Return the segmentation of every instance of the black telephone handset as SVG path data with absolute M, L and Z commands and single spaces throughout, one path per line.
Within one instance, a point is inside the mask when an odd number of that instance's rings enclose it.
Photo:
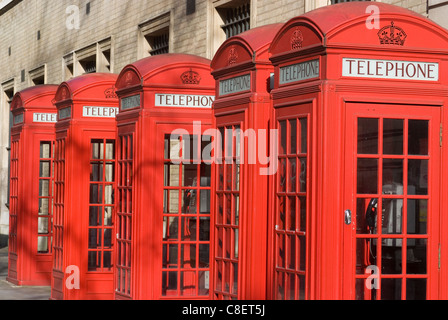
M 375 199 L 371 199 L 366 211 L 366 222 L 370 232 L 373 233 L 373 231 L 375 227 L 377 214 L 378 200 L 378 199 L 373 198 Z

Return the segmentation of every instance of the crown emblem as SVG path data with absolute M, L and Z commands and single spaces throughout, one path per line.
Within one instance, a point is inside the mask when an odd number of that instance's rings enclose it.
M 235 46 L 232 46 L 229 51 L 229 53 L 228 62 L 229 66 L 237 63 L 238 58 L 238 54 L 236 49 Z
M 291 46 L 292 50 L 297 50 L 302 48 L 303 40 L 304 40 L 303 35 L 300 29 L 297 27 L 294 31 L 291 37 Z
M 196 84 L 196 85 L 200 84 L 201 79 L 200 74 L 192 70 L 189 71 L 185 72 L 181 75 L 181 79 L 184 84 Z
M 107 99 L 118 99 L 118 97 L 115 92 L 115 86 L 111 86 L 113 87 L 106 89 L 104 93 L 105 93 L 106 100 Z
M 63 87 L 61 93 L 61 98 L 62 100 L 66 100 L 68 97 L 68 89 L 65 87 Z
M 386 44 L 399 45 L 403 46 L 407 37 L 406 33 L 405 32 L 402 28 L 395 26 L 393 21 L 392 20 L 391 25 L 384 27 L 378 32 L 378 36 L 381 44 Z

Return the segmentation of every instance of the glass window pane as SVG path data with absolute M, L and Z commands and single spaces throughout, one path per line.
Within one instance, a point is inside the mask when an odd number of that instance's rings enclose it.
M 112 216 L 113 208 L 111 207 L 105 207 L 104 210 L 104 221 L 103 225 L 106 226 L 112 226 Z
M 289 121 L 290 127 L 290 154 L 296 154 L 297 152 L 297 120 L 295 119 L 293 119 Z
M 427 279 L 407 279 L 406 282 L 406 299 L 409 300 L 426 300 L 427 292 Z
M 182 244 L 181 249 L 181 268 L 187 268 L 185 269 L 195 268 L 196 266 L 196 244 Z
M 300 153 L 302 154 L 306 154 L 309 152 L 307 151 L 308 145 L 308 120 L 307 118 L 303 118 L 301 119 L 300 120 L 300 140 L 299 138 L 300 144 Z
M 104 144 L 102 140 L 92 140 L 92 159 L 98 160 L 100 159 L 104 159 Z
M 105 229 L 104 232 L 104 248 L 108 249 L 112 248 L 112 230 L 110 229 Z
M 358 194 L 378 194 L 378 159 L 358 159 L 357 180 L 357 190 Z
M 278 197 L 278 213 L 276 227 L 277 230 L 285 230 L 286 222 L 286 197 Z
M 295 270 L 296 266 L 296 236 L 294 235 L 290 236 L 289 234 L 287 237 L 288 253 L 289 253 L 288 258 L 288 262 L 287 267 L 292 270 Z
M 297 179 L 296 181 L 297 173 L 297 159 L 295 158 L 291 158 L 293 159 L 288 159 L 288 167 L 289 165 L 288 172 L 289 172 L 288 177 L 289 175 L 288 182 L 288 192 L 296 192 L 296 187 Z
M 107 140 L 106 145 L 106 155 L 105 159 L 110 160 L 114 160 L 115 158 L 115 141 L 111 140 Z
M 200 220 L 199 239 L 201 241 L 210 241 L 210 218 L 202 218 L 201 216 Z
M 208 271 L 199 271 L 199 292 L 198 290 L 199 295 L 205 296 L 209 295 L 210 279 L 210 272 Z
M 169 187 L 178 187 L 179 185 L 180 173 L 179 169 L 180 167 L 179 165 L 165 164 L 164 169 L 164 186 Z
M 410 159 L 412 160 L 408 160 L 408 195 L 428 195 L 428 160 L 414 160 Z
M 180 295 L 185 296 L 191 296 L 196 295 L 196 272 L 192 271 L 184 271 L 180 273 Z
M 402 239 L 383 239 L 382 242 L 382 271 L 381 269 L 382 274 L 402 274 Z
M 39 201 L 39 215 L 49 215 L 50 213 L 50 209 L 49 202 L 50 204 L 50 199 L 46 198 L 40 198 Z
M 51 157 L 51 143 L 49 142 L 41 142 L 40 147 L 40 158 L 43 159 L 50 159 Z
M 197 191 L 196 189 L 192 189 L 190 190 L 183 190 L 182 193 L 182 213 L 185 214 L 192 214 L 197 213 Z
M 381 279 L 381 299 L 384 300 L 401 300 L 402 298 L 402 280 L 400 279 L 383 279 L 385 278 Z
M 198 185 L 197 181 L 198 173 L 198 166 L 193 164 L 194 165 L 183 165 L 182 168 L 182 186 L 187 187 L 195 187 Z
M 427 274 L 427 239 L 408 239 L 407 242 L 407 274 Z
M 39 177 L 42 178 L 50 178 L 51 176 L 50 161 L 41 161 L 40 164 L 40 172 Z
M 103 164 L 99 163 L 92 163 L 91 166 L 90 181 L 95 182 L 99 182 L 103 181 Z
M 403 160 L 395 159 L 383 159 L 383 194 L 399 195 L 403 195 Z
M 299 236 L 298 239 L 299 239 L 298 256 L 300 260 L 299 261 L 299 270 L 305 272 L 306 270 L 306 237 L 304 236 Z
M 179 191 L 175 190 L 165 190 L 164 193 L 164 213 L 178 213 L 179 211 Z
M 195 241 L 197 240 L 197 236 L 196 232 L 197 228 L 197 218 L 195 217 L 185 217 L 183 218 L 182 218 L 181 239 L 183 241 Z
M 43 235 L 49 234 L 49 218 L 38 218 L 38 234 Z
M 199 244 L 199 268 L 208 268 L 210 265 L 210 245 L 208 244 Z
M 383 153 L 387 155 L 403 155 L 403 148 L 404 126 L 404 120 L 400 119 L 384 119 L 383 126 Z
M 285 155 L 287 151 L 287 122 L 285 121 L 280 121 L 279 124 L 280 138 L 279 136 L 280 141 L 279 152 L 280 155 Z
M 363 118 L 358 118 L 358 154 L 378 154 L 378 141 L 379 141 L 378 137 L 379 119 Z
M 409 135 L 408 139 L 409 143 L 408 150 L 409 155 L 428 155 L 428 147 L 429 125 L 429 121 L 425 120 L 409 120 Z
M 114 204 L 114 193 L 113 186 L 111 185 L 107 185 L 103 188 L 105 188 L 104 201 L 105 204 L 108 205 Z
M 402 234 L 402 223 L 403 199 L 383 199 L 382 204 L 382 234 Z
M 50 189 L 49 191 L 50 185 L 50 181 L 48 180 L 40 180 L 39 183 L 39 196 L 42 197 L 49 197 L 50 195 Z
M 277 175 L 278 179 L 278 192 L 285 192 L 286 190 L 286 159 L 279 159 L 279 163 L 278 164 L 279 166 Z
M 102 207 L 95 207 L 91 206 L 89 209 L 89 226 L 93 227 L 100 226 L 101 226 L 101 215 Z
M 163 220 L 163 239 L 164 241 L 171 240 L 177 240 L 178 238 L 178 228 L 179 230 L 178 224 L 179 218 L 175 217 L 164 217 Z
M 112 253 L 109 251 L 107 251 L 103 253 L 103 267 L 109 271 L 111 270 L 112 266 Z
M 108 182 L 114 182 L 115 180 L 115 167 L 114 163 L 106 163 L 105 181 Z
M 211 191 L 209 190 L 200 190 L 200 214 L 210 214 L 210 207 Z
M 201 169 L 201 181 L 200 186 L 203 187 L 210 187 L 211 185 L 211 165 L 202 163 L 201 166 L 200 171 Z
M 289 211 L 288 218 L 287 229 L 291 231 L 295 231 L 296 229 L 296 197 L 289 197 L 288 201 L 289 205 Z
M 49 253 L 49 238 L 47 237 L 38 237 L 38 253 L 43 254 Z
M 301 193 L 307 192 L 307 158 L 300 158 L 300 166 L 299 185 L 299 192 L 303 192 Z
M 377 221 L 378 203 L 378 199 L 374 198 L 373 199 L 369 198 L 362 199 L 357 199 L 357 208 L 356 219 L 357 234 L 377 234 Z
M 89 249 L 96 249 L 100 247 L 101 247 L 102 242 L 101 240 L 102 234 L 102 230 L 100 229 L 89 229 L 89 239 L 88 243 L 89 245 Z
M 306 232 L 307 228 L 307 201 L 306 197 L 299 197 L 299 203 L 298 201 L 299 208 L 298 206 L 297 211 L 300 215 L 300 226 L 299 228 L 300 232 Z
M 408 212 L 407 219 L 407 230 L 408 234 L 427 234 L 427 226 L 428 204 L 428 200 L 416 200 L 408 199 L 407 214 Z

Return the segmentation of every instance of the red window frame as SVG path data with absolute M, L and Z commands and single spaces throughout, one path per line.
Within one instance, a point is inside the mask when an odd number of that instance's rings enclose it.
M 10 175 L 10 201 L 9 205 L 10 217 L 9 249 L 9 253 L 17 254 L 17 245 L 18 237 L 17 223 L 18 217 L 18 203 L 19 169 L 19 153 L 20 143 L 19 138 L 12 140 L 11 144 Z
M 66 162 L 65 158 L 66 138 L 64 137 L 56 140 L 55 150 L 54 165 L 55 169 L 54 180 L 55 191 L 54 196 L 54 209 L 53 214 L 54 214 L 53 237 L 53 260 L 54 270 L 61 272 L 66 272 L 63 269 L 63 244 L 64 222 L 64 202 L 65 194 L 64 196 L 65 184 L 65 166 Z
M 114 213 L 115 175 L 116 157 L 115 153 L 116 147 L 116 143 L 115 139 L 91 139 L 91 146 L 90 173 L 89 211 L 88 239 L 88 272 L 112 272 L 114 259 L 113 254 L 114 236 Z
M 116 208 L 117 208 L 116 221 L 116 232 L 117 236 L 116 245 L 116 283 L 115 287 L 116 292 L 127 297 L 131 297 L 132 293 L 132 284 L 131 280 L 132 272 L 132 266 L 131 251 L 133 246 L 132 235 L 133 207 L 133 178 L 134 156 L 134 133 L 120 135 L 118 139 L 117 158 L 117 190 L 118 196 Z
M 201 159 L 202 151 L 204 147 L 202 143 L 203 136 L 190 136 L 189 141 L 185 135 L 174 139 L 168 133 L 165 137 L 164 168 L 164 201 L 162 218 L 164 227 L 162 242 L 163 255 L 162 260 L 162 297 L 167 298 L 177 297 L 206 298 L 210 296 L 211 234 L 211 210 L 209 201 L 211 192 L 211 159 Z M 180 147 L 179 152 L 175 155 L 171 153 L 176 147 L 172 149 L 171 144 L 174 140 Z M 191 155 L 185 154 L 187 150 Z
M 278 170 L 274 178 L 275 184 L 273 226 L 274 237 L 273 256 L 273 297 L 277 300 L 305 300 L 310 299 L 310 276 L 311 230 L 312 226 L 311 217 L 311 151 L 311 135 L 312 123 L 311 108 L 307 106 L 293 106 L 277 110 L 276 124 L 279 136 Z
M 44 255 L 45 254 L 52 254 L 53 228 L 52 229 L 53 221 L 53 201 L 54 177 L 54 148 L 55 146 L 54 141 L 41 141 L 40 144 L 39 169 L 39 195 L 38 199 L 39 203 L 39 211 L 37 219 L 38 220 L 37 241 L 38 246 L 37 250 L 38 254 Z M 41 243 L 46 244 L 46 250 L 39 250 Z M 45 146 L 49 149 L 44 150 Z
M 236 123 L 227 125 L 217 126 L 220 133 L 221 145 L 220 153 L 216 154 L 216 188 L 215 249 L 215 299 L 220 300 L 238 299 L 239 286 L 240 226 L 241 203 L 240 199 L 241 181 L 241 141 L 242 137 L 241 133 L 242 127 L 241 123 Z

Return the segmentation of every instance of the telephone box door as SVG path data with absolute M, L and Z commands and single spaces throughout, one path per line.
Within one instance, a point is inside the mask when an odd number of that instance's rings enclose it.
M 345 299 L 386 300 L 418 300 L 438 298 L 439 215 L 440 139 L 441 110 L 437 107 L 423 106 L 410 106 L 351 103 L 346 108 L 344 212 L 340 212 L 344 223 L 344 272 L 343 291 Z

